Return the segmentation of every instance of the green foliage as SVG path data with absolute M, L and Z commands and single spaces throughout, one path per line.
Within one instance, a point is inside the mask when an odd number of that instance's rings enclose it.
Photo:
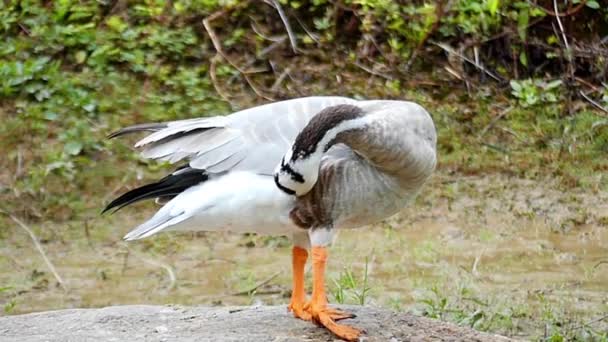
M 5 123 L 0 129 L 3 150 L 10 151 L 2 168 L 14 169 L 19 160 L 27 160 L 22 172 L 12 185 L 19 196 L 41 204 L 33 211 L 14 204 L 14 211 L 25 211 L 35 215 L 44 215 L 47 210 L 55 212 L 56 218 L 65 218 L 73 215 L 87 205 L 80 193 L 93 193 L 92 188 L 117 171 L 110 166 L 118 159 L 134 158 L 127 154 L 109 156 L 102 153 L 104 149 L 117 150 L 116 145 L 103 137 L 121 125 L 137 122 L 156 121 L 221 113 L 226 111 L 226 105 L 216 98 L 208 77 L 202 48 L 204 39 L 188 24 L 194 17 L 185 14 L 170 22 L 159 21 L 159 16 L 194 10 L 210 12 L 220 5 L 215 1 L 174 2 L 174 8 L 167 8 L 162 1 L 143 1 L 123 11 L 107 15 L 112 8 L 100 2 L 57 1 L 49 7 L 36 2 L 12 2 L 2 10 L 3 24 L 0 29 L 4 43 L 0 49 L 0 97 L 5 105 L 0 108 L 0 117 Z M 96 202 L 89 205 L 99 207 L 102 203 Z
M 219 10 L 227 12 L 214 23 L 225 51 L 242 56 L 240 64 L 264 69 L 259 55 L 268 47 L 265 36 L 285 34 L 274 7 L 264 4 L 217 0 L 179 1 L 136 0 L 125 6 L 109 2 L 61 0 L 48 5 L 36 1 L 6 2 L 0 12 L 0 33 L 3 43 L 0 47 L 0 118 L 4 123 L 0 128 L 0 147 L 8 152 L 0 166 L 16 174 L 10 180 L 0 179 L 4 186 L 14 191 L 0 193 L 11 211 L 33 218 L 50 215 L 58 220 L 74 217 L 84 209 L 99 207 L 101 199 L 94 194 L 100 183 L 112 189 L 131 182 L 134 172 L 127 176 L 112 166 L 136 159 L 122 143 L 107 141 L 104 136 L 118 127 L 134 123 L 172 120 L 227 112 L 228 106 L 218 95 L 210 76 L 210 60 L 216 53 L 200 20 Z M 349 0 L 343 2 L 345 10 L 326 0 L 309 1 L 282 0 L 297 39 L 309 48 L 320 50 L 328 59 L 321 63 L 330 64 L 337 51 L 347 50 L 350 62 L 365 60 L 390 67 L 395 78 L 387 81 L 378 97 L 404 97 L 403 89 L 409 76 L 400 75 L 400 69 L 424 44 L 434 49 L 431 40 L 453 44 L 465 41 L 483 42 L 497 35 L 509 35 L 516 61 L 503 60 L 495 56 L 484 57 L 484 51 L 493 49 L 491 40 L 479 45 L 484 64 L 505 77 L 512 72 L 504 66 L 516 67 L 524 80 L 511 82 L 512 93 L 521 107 L 538 108 L 542 105 L 556 103 L 564 97 L 559 81 L 546 83 L 540 80 L 542 68 L 532 69 L 535 57 L 525 48 L 533 37 L 556 47 L 560 39 L 552 34 L 543 37 L 530 26 L 547 14 L 527 1 L 461 0 L 450 2 L 451 7 L 441 8 L 442 2 L 403 2 L 380 0 Z M 550 131 L 550 137 L 542 140 L 545 147 L 548 141 L 560 141 L 559 145 L 572 144 L 574 139 L 563 139 L 565 122 L 550 115 L 555 109 L 551 108 L 534 119 L 543 131 Z M 592 140 L 594 151 L 608 150 L 605 126 L 596 120 L 580 130 L 570 130 L 577 140 Z M 229 63 L 218 63 L 214 73 L 232 86 L 227 91 L 243 92 L 236 84 L 246 79 Z M 441 140 L 442 148 L 462 148 L 470 144 L 466 139 L 467 122 L 459 122 L 449 133 L 449 141 Z M 421 70 L 436 69 L 436 53 L 423 51 L 414 62 Z M 354 79 L 347 90 L 355 95 L 368 91 L 368 85 Z M 605 9 L 588 0 L 583 14 L 607 13 Z M 328 89 L 316 89 L 314 85 L 297 93 L 324 93 Z M 590 60 L 600 75 L 606 61 Z M 608 104 L 608 90 L 604 87 L 598 101 Z M 586 32 L 596 27 L 596 19 L 580 30 Z M 548 52 L 556 62 L 562 57 L 555 49 Z M 256 74 L 258 84 L 269 84 L 265 76 Z M 138 165 L 136 171 L 143 172 L 151 166 Z M 487 125 L 481 115 L 474 124 Z M 280 48 L 273 61 L 281 61 Z M 448 112 L 461 112 L 457 107 Z
M 359 305 L 365 305 L 369 293 L 371 289 L 368 284 L 368 259 L 366 258 L 364 271 L 363 274 L 362 279 L 360 279 L 354 275 L 351 269 L 345 268 L 341 273 L 339 279 L 333 279 L 334 286 L 332 290 L 333 296 L 336 302 L 342 304 L 346 303 L 350 300 Z
M 526 80 L 511 80 L 510 84 L 512 91 L 512 95 L 517 98 L 520 105 L 524 107 L 529 107 L 537 105 L 543 105 L 557 102 L 560 97 L 559 91 L 563 82 L 560 80 L 555 80 L 550 82 L 546 82 L 541 80 L 534 80 L 528 79 Z
M 571 312 L 566 312 L 567 305 L 557 305 L 546 300 L 543 295 L 538 295 L 539 308 L 534 307 L 534 301 L 524 305 L 509 301 L 509 299 L 502 301 L 480 297 L 476 290 L 460 283 L 454 293 L 445 288 L 437 286 L 431 287 L 425 296 L 417 300 L 422 306 L 422 314 L 429 317 L 449 321 L 483 331 L 491 331 L 509 335 L 515 334 L 521 329 L 532 323 L 540 325 L 539 331 L 544 331 L 544 336 L 539 336 L 534 340 L 545 341 L 606 341 L 606 332 L 596 328 L 599 322 L 603 320 L 605 316 L 589 322 L 582 322 Z
M 17 304 L 16 300 L 15 299 L 12 299 L 5 301 L 3 305 L 3 310 L 5 314 L 10 314 L 15 308 Z M 4 286 L 6 287 L 0 287 L 0 295 L 9 291 L 13 288 L 9 286 Z

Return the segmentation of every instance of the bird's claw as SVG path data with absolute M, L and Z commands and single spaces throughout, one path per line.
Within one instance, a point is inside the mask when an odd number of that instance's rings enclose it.
M 363 331 L 363 330 L 346 325 L 336 323 L 336 321 L 349 318 L 354 318 L 356 315 L 331 308 L 326 305 L 317 306 L 309 302 L 303 307 L 311 316 L 313 321 L 325 327 L 338 337 L 347 341 L 358 341 Z

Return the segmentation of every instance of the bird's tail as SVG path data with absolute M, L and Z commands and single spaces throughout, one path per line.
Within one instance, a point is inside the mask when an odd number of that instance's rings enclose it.
M 147 199 L 155 198 L 163 200 L 171 199 L 190 187 L 201 183 L 208 180 L 208 176 L 204 171 L 184 166 L 171 174 L 154 183 L 147 184 L 127 192 L 115 199 L 104 208 L 102 214 L 114 208 L 115 212 L 128 205 Z
M 137 227 L 124 236 L 123 239 L 128 241 L 142 239 L 150 236 L 170 226 L 180 223 L 189 217 L 184 211 L 176 214 L 171 212 L 171 207 L 168 203 L 150 219 Z

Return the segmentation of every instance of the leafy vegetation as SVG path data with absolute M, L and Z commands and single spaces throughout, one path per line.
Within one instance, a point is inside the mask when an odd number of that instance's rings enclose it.
M 407 97 L 409 72 L 418 71 L 431 82 L 452 73 L 472 87 L 463 104 L 449 107 L 437 104 L 450 98 L 442 87 L 417 95 L 439 115 L 441 151 L 447 160 L 459 160 L 461 151 L 469 142 L 470 134 L 492 122 L 497 114 L 490 101 L 509 78 L 513 97 L 521 115 L 507 122 L 504 131 L 524 141 L 524 146 L 553 147 L 561 160 L 563 150 L 583 151 L 589 158 L 607 151 L 606 125 L 587 107 L 578 106 L 572 115 L 563 116 L 565 98 L 570 96 L 572 78 L 586 72 L 588 82 L 605 82 L 607 60 L 602 53 L 579 56 L 582 48 L 601 49 L 594 40 L 600 33 L 608 13 L 593 1 L 580 2 L 563 21 L 590 19 L 587 25 L 570 30 L 572 51 L 563 51 L 559 33 L 545 30 L 553 21 L 546 4 L 532 4 L 526 1 L 464 0 L 426 4 L 373 0 L 352 0 L 339 4 L 321 0 L 312 2 L 282 1 L 298 45 L 299 56 L 285 57 L 289 48 L 281 19 L 272 5 L 216 1 L 176 1 L 169 4 L 160 1 L 106 2 L 65 0 L 49 3 L 32 1 L 4 3 L 0 30 L 4 43 L 0 51 L 0 96 L 4 99 L 1 114 L 4 123 L 0 131 L 3 150 L 9 151 L 1 166 L 12 173 L 1 178 L 2 194 L 11 211 L 30 218 L 70 219 L 99 204 L 98 197 L 88 199 L 100 182 L 113 189 L 131 181 L 132 175 L 121 173 L 113 165 L 135 160 L 124 145 L 105 140 L 105 134 L 125 124 L 225 113 L 233 106 L 252 104 L 251 100 L 227 99 L 222 91 L 252 96 L 250 89 L 263 96 L 277 98 L 297 95 L 327 93 L 328 80 L 357 66 L 362 67 L 339 92 L 349 95 L 395 97 Z M 230 61 L 219 60 L 200 20 L 214 13 L 220 13 L 212 24 Z M 288 74 L 294 81 L 282 87 L 265 85 L 279 81 L 278 72 L 287 72 L 290 64 L 304 66 L 304 74 Z M 509 152 L 510 139 L 501 135 L 502 142 L 483 142 L 495 152 Z M 320 63 L 328 65 L 332 71 L 323 78 L 311 67 Z M 607 89 L 599 84 L 595 89 L 598 102 L 606 103 Z M 370 90 L 365 81 L 368 69 L 379 75 Z M 335 55 L 347 55 L 347 65 L 332 65 L 331 60 Z M 563 82 L 560 78 L 569 62 L 576 70 Z M 317 81 L 306 87 L 301 81 L 309 71 Z M 508 42 L 512 52 L 498 55 L 497 47 Z M 475 51 L 472 65 L 460 59 Z M 482 98 L 479 104 L 466 104 L 468 98 Z M 472 164 L 479 164 L 493 158 L 487 155 Z M 468 43 L 446 50 L 446 44 Z M 542 79 L 546 73 L 555 75 L 549 82 Z M 542 158 L 555 159 L 555 152 Z M 483 65 L 486 74 L 474 67 Z M 239 79 L 252 87 L 237 84 Z M 570 157 L 580 161 L 574 151 Z M 512 77 L 530 77 L 520 81 Z M 463 111 L 480 115 L 458 114 Z M 604 164 L 593 167 L 605 170 Z
M 371 289 L 368 283 L 368 261 L 366 257 L 364 272 L 363 272 L 362 280 L 355 276 L 350 268 L 345 268 L 337 279 L 333 279 L 334 286 L 332 291 L 335 302 L 342 304 L 347 303 L 351 301 L 359 305 L 365 305 L 368 294 Z
M 2 212 L 9 212 L 31 223 L 57 224 L 69 230 L 41 229 L 44 241 L 77 241 L 84 246 L 107 239 L 115 219 L 98 217 L 99 210 L 111 197 L 149 177 L 166 172 L 167 166 L 139 159 L 125 143 L 104 139 L 107 134 L 124 125 L 220 114 L 262 102 L 298 96 L 339 94 L 363 98 L 395 98 L 419 101 L 432 112 L 439 132 L 440 170 L 443 174 L 472 175 L 502 173 L 530 179 L 557 178 L 562 190 L 580 188 L 596 192 L 608 189 L 608 117 L 604 108 L 608 107 L 608 8 L 595 0 L 558 1 L 556 14 L 553 0 L 456 0 L 452 1 L 322 0 L 238 1 L 234 0 L 32 1 L 4 1 L 0 6 L 0 145 L 4 157 L 0 159 L 0 224 L 7 228 L 13 224 Z M 501 307 L 462 299 L 470 294 L 455 292 L 446 297 L 437 292 L 421 301 L 427 306 L 426 315 L 448 319 L 483 330 L 501 331 L 517 313 L 501 311 Z M 336 301 L 364 303 L 370 299 L 366 268 L 361 278 L 348 268 L 336 278 L 333 290 Z M 171 256 L 183 251 L 179 242 L 165 237 L 141 243 L 144 250 Z M 412 249 L 415 259 L 431 263 L 440 261 L 439 242 L 428 240 Z M 562 320 L 546 315 L 552 340 L 578 338 L 561 328 Z M 283 248 L 286 241 L 248 236 L 244 245 Z M 30 270 L 23 278 L 32 287 L 48 288 L 46 277 Z M 249 288 L 255 279 L 252 273 L 234 273 L 232 281 Z M 454 186 L 447 184 L 440 198 L 455 201 Z M 0 229 L 0 242 L 9 245 L 10 229 Z M 1 302 L 7 313 L 15 309 L 17 302 L 11 299 Z M 99 272 L 108 281 L 123 271 Z M 10 287 L 1 287 L 2 298 L 13 296 Z M 597 331 L 593 338 L 607 338 Z M 97 222 L 90 232 L 88 222 Z

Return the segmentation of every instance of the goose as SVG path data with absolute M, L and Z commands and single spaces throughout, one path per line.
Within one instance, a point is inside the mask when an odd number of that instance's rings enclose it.
M 396 213 L 415 197 L 436 167 L 436 130 L 430 114 L 421 106 L 413 102 L 390 100 L 358 100 L 345 97 L 317 96 L 292 99 L 249 108 L 226 116 L 205 117 L 161 123 L 141 124 L 124 128 L 108 136 L 112 138 L 138 132 L 150 132 L 134 146 L 141 149 L 142 157 L 182 164 L 173 172 L 158 181 L 129 191 L 109 203 L 103 211 L 115 210 L 145 199 L 155 199 L 163 206 L 148 220 L 125 235 L 124 240 L 138 240 L 160 232 L 174 230 L 250 232 L 291 237 L 293 243 L 292 256 L 293 287 L 288 309 L 297 318 L 318 323 L 343 340 L 351 341 L 358 340 L 363 330 L 336 322 L 355 316 L 328 306 L 325 289 L 325 272 L 329 247 L 337 229 L 362 227 L 378 222 Z M 307 302 L 304 284 L 304 268 L 310 253 L 312 261 L 312 296 Z

